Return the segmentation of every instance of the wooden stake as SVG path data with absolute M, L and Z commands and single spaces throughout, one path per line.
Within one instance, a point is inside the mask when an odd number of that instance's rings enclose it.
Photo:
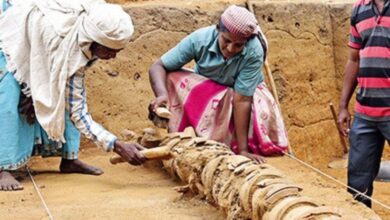
M 267 60 L 265 60 L 264 65 L 265 72 L 267 77 L 268 78 L 270 83 L 271 91 L 273 95 L 277 105 L 281 111 L 281 106 L 280 106 L 278 94 L 276 89 L 276 85 L 270 68 Z
M 246 5 L 249 11 L 254 14 L 254 11 L 253 6 L 251 2 L 251 0 L 247 0 L 246 3 Z
M 140 151 L 143 155 L 146 158 L 150 160 L 156 159 L 160 160 L 165 159 L 169 159 L 171 156 L 170 149 L 167 147 L 155 147 L 157 148 L 145 149 L 141 151 Z M 110 159 L 111 164 L 114 164 L 126 162 L 127 161 L 124 161 L 122 157 L 118 156 L 115 156 L 111 158 Z
M 277 92 L 276 85 L 270 68 L 267 60 L 265 60 L 264 63 L 264 67 L 266 76 L 269 80 L 272 94 L 273 94 L 275 101 L 281 113 L 282 113 L 281 107 L 280 105 L 279 98 Z M 253 3 L 252 5 L 251 0 L 247 0 L 246 3 L 246 5 L 249 11 L 254 14 Z M 294 155 L 293 149 L 292 148 L 289 142 L 288 137 L 287 140 L 288 154 L 293 155 Z

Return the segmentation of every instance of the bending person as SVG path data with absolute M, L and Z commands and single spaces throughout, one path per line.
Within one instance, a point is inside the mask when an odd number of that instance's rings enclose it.
M 150 67 L 149 74 L 152 88 L 156 97 L 151 103 L 149 109 L 153 111 L 160 106 L 168 106 L 173 115 L 169 122 L 169 132 L 182 131 L 189 125 L 195 128 L 197 135 L 220 141 L 232 146 L 233 151 L 258 161 L 262 163 L 263 159 L 260 155 L 270 155 L 279 154 L 287 149 L 287 139 L 286 132 L 280 112 L 277 108 L 275 101 L 263 82 L 264 77 L 261 70 L 267 48 L 266 40 L 259 27 L 255 16 L 245 8 L 232 5 L 225 10 L 221 16 L 218 24 L 199 29 L 187 36 L 177 45 L 165 54 Z M 183 66 L 191 61 L 195 60 L 196 65 L 194 71 L 184 70 Z
M 4 12 L 0 20 L 0 46 L 2 50 L 0 58 L 0 169 L 0 190 L 18 190 L 24 187 L 15 179 L 9 171 L 17 169 L 26 164 L 32 155 L 52 156 L 57 155 L 62 156 L 60 171 L 64 173 L 79 173 L 97 175 L 104 173 L 101 169 L 85 164 L 77 158 L 80 145 L 80 132 L 107 151 L 114 151 L 126 160 L 133 164 L 141 164 L 145 159 L 139 153 L 140 146 L 135 144 L 126 144 L 120 141 L 111 133 L 102 127 L 92 119 L 87 107 L 84 80 L 85 76 L 84 72 L 96 59 L 108 59 L 115 58 L 116 54 L 126 46 L 133 32 L 133 27 L 131 19 L 119 6 L 102 2 L 94 4 L 70 4 L 63 0 L 45 0 L 35 1 L 29 0 L 14 5 Z M 9 1 L 2 1 L 3 11 L 9 6 Z

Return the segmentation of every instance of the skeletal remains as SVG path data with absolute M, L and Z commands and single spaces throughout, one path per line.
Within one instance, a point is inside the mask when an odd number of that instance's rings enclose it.
M 147 159 L 161 159 L 164 166 L 170 175 L 175 176 L 187 184 L 185 187 L 181 187 L 181 192 L 190 191 L 203 197 L 210 203 L 222 209 L 227 215 L 227 219 L 256 219 L 270 220 L 327 219 L 360 219 L 352 216 L 345 216 L 341 210 L 319 204 L 310 198 L 300 195 L 301 188 L 289 182 L 281 171 L 267 164 L 258 164 L 243 156 L 235 155 L 226 144 L 196 136 L 193 128 L 187 128 L 183 133 L 171 133 L 162 138 L 157 143 L 154 138 L 152 145 L 156 147 L 141 151 Z M 121 162 L 121 158 L 110 158 L 113 164 Z M 137 141 L 147 143 L 146 139 L 141 137 Z

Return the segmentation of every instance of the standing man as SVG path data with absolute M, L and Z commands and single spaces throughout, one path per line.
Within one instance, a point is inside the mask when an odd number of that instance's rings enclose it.
M 371 197 L 373 192 L 373 182 L 379 170 L 381 158 L 384 146 L 385 140 L 390 141 L 390 22 L 390 1 L 384 0 L 357 0 L 353 7 L 351 19 L 350 37 L 349 44 L 350 50 L 348 59 L 345 70 L 344 83 L 341 96 L 339 110 L 338 123 L 339 131 L 345 136 L 349 135 L 350 145 L 348 168 L 348 186 L 360 191 L 360 195 L 349 189 L 347 190 L 354 195 L 356 199 L 371 208 L 371 200 L 361 194 Z M 348 105 L 352 95 L 356 87 L 358 87 L 356 96 L 355 113 L 354 119 L 351 127 L 350 122 L 350 115 L 348 111 Z
M 149 74 L 152 88 L 156 97 L 151 103 L 150 108 L 151 112 L 161 105 L 168 106 L 173 115 L 169 122 L 169 128 L 170 132 L 182 131 L 188 126 L 192 126 L 195 130 L 197 135 L 226 143 L 231 146 L 234 152 L 260 162 L 264 161 L 261 155 L 271 155 L 280 154 L 287 149 L 287 135 L 280 112 L 272 96 L 263 82 L 264 78 L 261 70 L 266 54 L 267 46 L 265 38 L 259 27 L 255 16 L 243 7 L 232 5 L 225 10 L 219 20 L 218 24 L 198 29 L 186 37 L 172 49 L 167 52 L 150 67 Z M 196 63 L 194 71 L 185 70 L 181 68 L 192 60 Z
M 79 173 L 95 175 L 100 175 L 104 171 L 84 163 L 78 159 L 78 155 L 80 143 L 80 132 L 100 146 L 106 151 L 114 151 L 131 164 L 137 165 L 142 163 L 146 160 L 138 151 L 140 146 L 136 144 L 126 144 L 120 141 L 111 133 L 94 121 L 88 111 L 86 100 L 86 94 L 84 80 L 85 76 L 84 71 L 97 59 L 108 59 L 115 58 L 116 54 L 126 46 L 133 32 L 133 27 L 131 19 L 120 6 L 92 0 L 78 1 L 56 0 L 25 0 L 18 1 L 3 14 L 0 19 L 0 103 L 0 190 L 10 191 L 23 189 L 22 185 L 13 177 L 10 171 L 17 169 L 27 163 L 32 155 L 52 156 L 57 155 L 62 157 L 60 168 L 61 173 Z M 10 5 L 8 1 L 2 0 L 3 11 Z

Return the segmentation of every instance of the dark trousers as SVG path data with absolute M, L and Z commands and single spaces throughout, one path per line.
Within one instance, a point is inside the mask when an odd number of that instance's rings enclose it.
M 385 141 L 385 140 L 390 141 L 390 121 L 380 122 L 371 121 L 355 117 L 349 134 L 350 146 L 348 168 L 348 185 L 366 195 L 371 197 L 373 192 L 373 182 L 378 173 Z M 347 191 L 354 195 L 355 199 L 365 204 L 366 206 L 371 207 L 371 200 L 349 189 Z

